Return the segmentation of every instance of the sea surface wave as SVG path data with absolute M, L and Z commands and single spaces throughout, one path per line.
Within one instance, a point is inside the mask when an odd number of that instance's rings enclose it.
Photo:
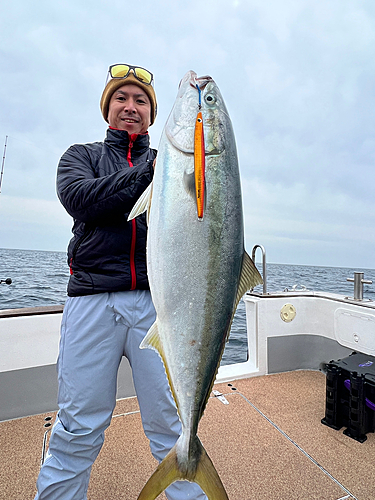
M 69 271 L 65 252 L 56 252 L 6 249 L 0 249 L 0 280 L 12 278 L 12 285 L 0 284 L 0 310 L 64 304 L 66 299 L 66 288 L 69 277 Z M 348 296 L 353 296 L 353 283 L 348 282 L 346 278 L 353 278 L 354 272 L 364 272 L 364 279 L 373 281 L 372 285 L 364 285 L 364 298 L 375 300 L 375 269 L 363 269 L 276 264 L 270 263 L 267 267 L 267 292 L 290 290 L 295 286 L 299 289 L 305 287 L 310 290 L 337 293 Z M 245 303 L 241 300 L 236 312 L 233 322 L 230 336 L 223 355 L 222 365 L 246 361 L 247 353 L 247 344 Z M 257 286 L 254 291 L 262 293 L 262 286 Z M 258 265 L 261 273 L 262 267 Z

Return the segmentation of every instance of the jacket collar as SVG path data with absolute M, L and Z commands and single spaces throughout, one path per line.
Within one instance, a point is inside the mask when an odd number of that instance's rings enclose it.
M 150 140 L 148 132 L 144 134 L 132 134 L 130 137 L 127 131 L 115 129 L 108 127 L 105 142 L 108 146 L 123 149 L 127 151 L 129 147 L 129 143 L 133 142 L 132 148 L 133 152 L 139 153 L 143 152 L 149 148 Z

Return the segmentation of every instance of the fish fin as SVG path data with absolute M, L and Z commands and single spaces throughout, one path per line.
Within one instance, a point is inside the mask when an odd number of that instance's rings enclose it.
M 159 465 L 156 469 L 143 488 L 138 497 L 138 500 L 154 500 L 171 484 L 176 481 L 183 479 L 177 465 L 177 456 L 175 446 Z
M 148 206 L 147 210 L 146 219 L 147 226 L 149 225 L 149 221 L 151 206 L 153 190 L 153 181 L 152 181 L 149 188 L 150 190 L 148 200 Z
M 231 327 L 236 310 L 241 299 L 244 294 L 250 289 L 264 282 L 260 274 L 253 261 L 247 253 L 248 252 L 244 252 L 241 272 L 236 296 L 234 306 L 232 317 L 228 329 L 226 338 L 227 342 L 230 334 Z
M 196 474 L 194 480 L 201 488 L 204 491 L 208 498 L 208 500 L 229 500 L 226 492 L 219 476 L 213 464 L 206 451 L 202 445 L 202 453 L 198 465 Z
M 243 295 L 250 289 L 264 282 L 259 272 L 250 256 L 244 251 L 241 273 L 238 288 L 235 304 L 234 310 L 236 309 Z
M 150 328 L 148 332 L 140 344 L 139 348 L 144 349 L 148 348 L 153 350 L 157 352 L 160 356 L 162 360 L 171 391 L 176 404 L 177 409 L 179 412 L 179 409 L 177 401 L 178 401 L 175 390 L 173 385 L 165 355 L 162 343 L 159 335 L 158 328 L 158 321 L 157 319 Z
M 129 221 L 147 211 L 147 222 L 148 224 L 150 205 L 151 207 L 152 191 L 153 183 L 152 181 L 136 202 L 133 207 L 128 217 L 128 221 Z
M 160 337 L 158 331 L 157 319 L 153 324 L 148 331 L 146 335 L 143 339 L 140 345 L 140 349 L 150 348 L 156 350 L 160 353 L 161 345 Z
M 229 500 L 218 474 L 212 462 L 197 436 L 195 436 L 195 444 L 198 450 L 198 457 L 197 464 L 194 470 L 185 469 L 186 471 L 181 470 L 179 466 L 177 454 L 177 446 L 176 444 L 159 465 L 153 474 L 149 479 L 138 497 L 138 500 L 155 500 L 159 494 L 175 481 L 184 480 L 197 483 L 206 494 L 209 500 Z

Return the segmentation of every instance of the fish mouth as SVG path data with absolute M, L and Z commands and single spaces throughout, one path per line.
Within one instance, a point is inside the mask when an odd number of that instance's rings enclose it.
M 197 76 L 195 72 L 190 82 L 190 85 L 195 88 L 200 88 L 198 89 L 203 90 L 206 86 L 209 83 L 213 81 L 213 78 L 208 75 L 200 77 L 197 77 Z
M 188 81 L 195 90 L 198 86 L 200 90 L 203 90 L 208 83 L 213 81 L 213 78 L 211 76 L 207 75 L 199 77 L 197 75 L 193 70 L 189 70 L 181 80 L 179 84 L 179 88 L 185 83 Z
M 164 130 L 168 140 L 175 149 L 187 155 L 194 155 L 194 126 L 198 110 L 198 93 L 202 92 L 209 83 L 214 84 L 213 78 L 208 75 L 198 77 L 194 71 L 190 70 L 182 78 L 179 86 L 178 97 Z M 210 141 L 205 141 L 205 157 L 220 156 L 225 150 Z M 205 120 L 205 125 L 209 126 L 209 120 Z M 181 123 L 180 118 L 180 113 L 183 118 Z M 187 99 L 182 102 L 181 99 Z

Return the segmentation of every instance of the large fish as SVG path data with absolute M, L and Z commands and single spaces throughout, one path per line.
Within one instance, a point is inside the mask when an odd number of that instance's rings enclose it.
M 139 496 L 139 500 L 153 500 L 174 481 L 186 480 L 198 483 L 210 500 L 224 500 L 228 498 L 221 481 L 197 434 L 197 429 L 212 389 L 236 308 L 241 297 L 248 289 L 262 282 L 260 275 L 244 248 L 243 221 L 240 180 L 234 134 L 229 116 L 219 89 L 211 77 L 199 78 L 190 70 L 181 81 L 176 100 L 161 137 L 152 185 L 135 207 L 130 218 L 142 212 L 152 196 L 148 214 L 149 221 L 147 251 L 148 274 L 152 297 L 158 318 L 139 347 L 155 349 L 162 358 L 182 425 L 182 433 L 176 444 L 149 479 Z

